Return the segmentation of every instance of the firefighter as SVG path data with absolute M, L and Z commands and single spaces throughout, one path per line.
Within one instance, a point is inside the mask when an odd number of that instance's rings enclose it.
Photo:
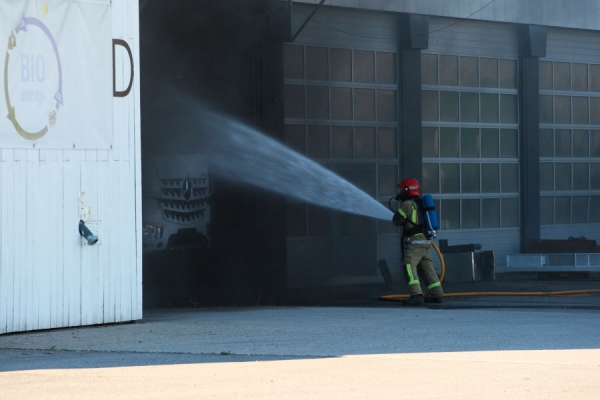
M 424 303 L 442 304 L 443 292 L 439 278 L 434 268 L 430 252 L 430 241 L 427 236 L 427 230 L 424 225 L 422 214 L 419 209 L 422 205 L 420 197 L 420 184 L 415 178 L 406 178 L 399 184 L 400 192 L 396 198 L 401 201 L 400 207 L 394 214 L 392 221 L 396 226 L 403 227 L 402 242 L 403 262 L 403 271 L 409 290 L 410 298 L 402 303 L 408 306 L 420 306 Z M 423 299 L 419 276 L 423 277 L 427 286 L 430 296 Z

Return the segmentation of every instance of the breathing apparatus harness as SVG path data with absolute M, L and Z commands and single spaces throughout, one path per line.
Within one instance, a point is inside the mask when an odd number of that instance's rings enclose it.
M 391 203 L 392 199 L 399 201 L 411 200 L 416 203 L 418 211 L 417 223 L 415 223 L 406 218 L 403 224 L 410 223 L 411 227 L 406 230 L 403 230 L 402 242 L 416 234 L 423 234 L 428 241 L 436 237 L 436 231 L 432 225 L 428 212 L 432 212 L 435 213 L 435 207 L 432 205 L 428 207 L 425 206 L 422 198 L 418 196 L 402 196 L 402 192 L 392 197 L 388 200 L 388 206 L 393 213 L 398 212 L 391 207 Z

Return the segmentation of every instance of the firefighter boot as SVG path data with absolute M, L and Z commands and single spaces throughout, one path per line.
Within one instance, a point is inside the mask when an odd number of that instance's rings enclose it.
M 425 303 L 434 305 L 437 304 L 442 304 L 442 297 L 434 297 L 428 296 L 430 297 L 426 297 L 424 300 Z
M 420 295 L 411 295 L 409 299 L 401 302 L 405 306 L 422 306 L 424 303 L 422 295 L 418 294 Z

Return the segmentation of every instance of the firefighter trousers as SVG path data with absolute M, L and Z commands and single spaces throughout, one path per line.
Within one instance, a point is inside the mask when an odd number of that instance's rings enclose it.
M 422 289 L 419 279 L 420 275 L 424 280 L 431 297 L 443 297 L 443 290 L 436 271 L 435 271 L 430 253 L 430 244 L 419 244 L 405 243 L 403 254 L 403 274 L 407 283 L 410 295 L 422 295 Z

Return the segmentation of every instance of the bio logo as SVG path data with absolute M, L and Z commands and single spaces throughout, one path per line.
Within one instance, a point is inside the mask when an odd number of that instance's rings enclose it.
M 63 105 L 62 82 L 62 71 L 60 58 L 56 41 L 47 26 L 39 19 L 23 15 L 16 27 L 10 34 L 4 65 L 4 86 L 5 98 L 8 111 L 7 117 L 12 123 L 19 135 L 28 140 L 37 140 L 43 136 L 56 125 L 59 108 Z

